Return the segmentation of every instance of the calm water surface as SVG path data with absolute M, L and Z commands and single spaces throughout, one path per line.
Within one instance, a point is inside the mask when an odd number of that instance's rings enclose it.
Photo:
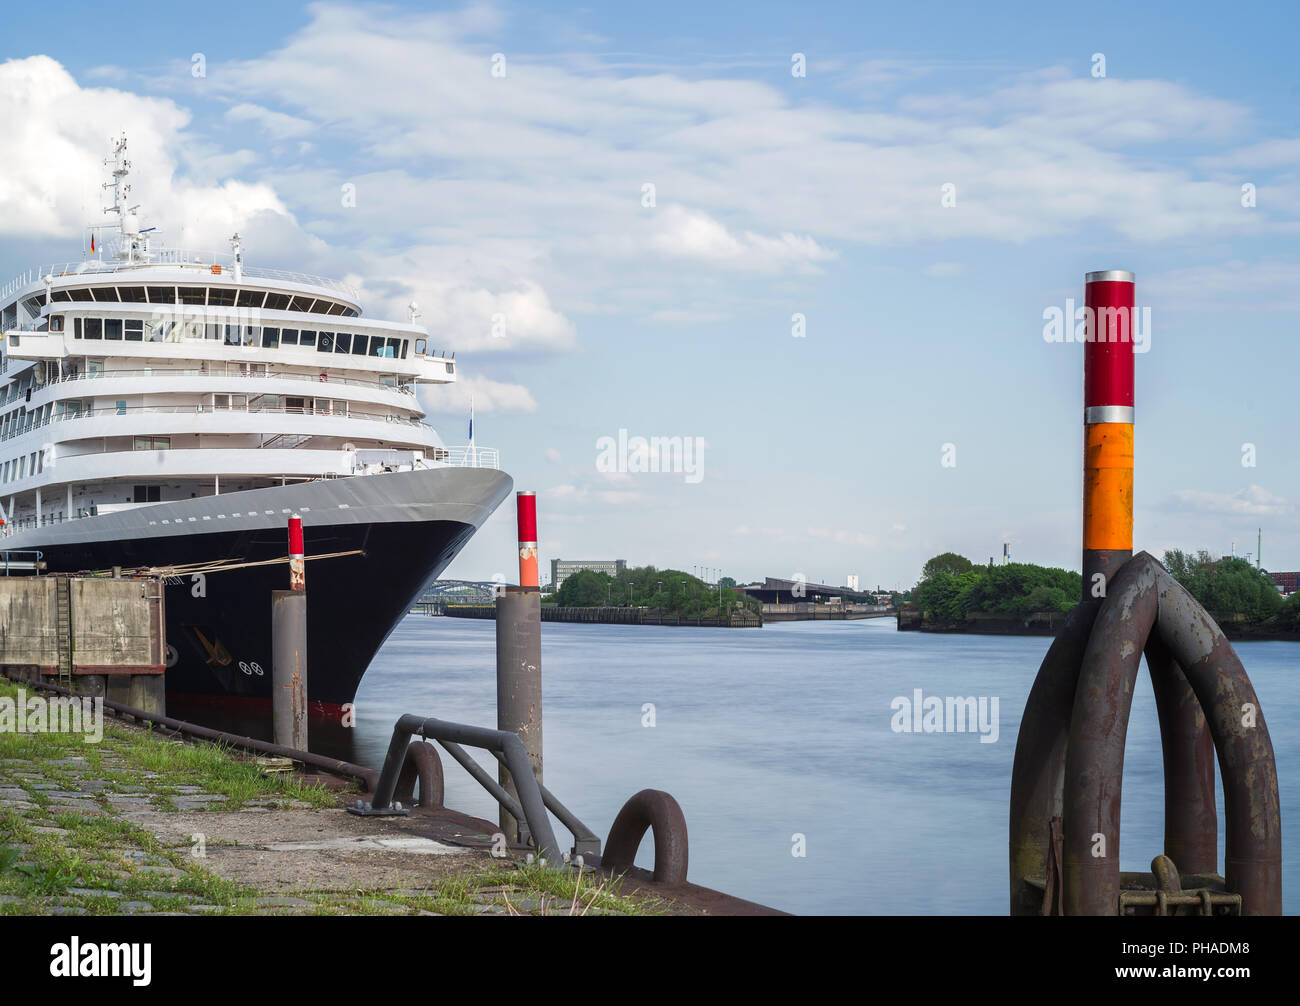
M 691 880 L 795 913 L 1005 914 L 1007 909 L 1006 839 L 1009 782 L 1019 718 L 1049 638 L 899 634 L 892 619 L 855 621 L 778 623 L 756 630 L 543 624 L 545 781 L 558 797 L 603 837 L 624 800 L 644 787 L 668 790 L 682 805 L 689 828 Z M 411 615 L 400 624 L 370 667 L 357 698 L 357 730 L 339 754 L 379 766 L 397 716 L 406 712 L 495 726 L 494 622 Z M 1284 825 L 1285 911 L 1300 912 L 1300 684 L 1298 643 L 1254 642 L 1237 647 L 1267 717 L 1278 760 Z M 1125 767 L 1121 869 L 1143 871 L 1161 850 L 1163 789 L 1158 727 L 1149 682 L 1143 673 L 1133 704 Z M 926 695 L 998 697 L 998 742 L 980 744 L 978 734 L 902 734 L 891 731 L 891 701 L 918 688 Z M 495 803 L 446 755 L 447 805 L 496 820 Z M 791 856 L 793 835 L 805 835 L 806 857 Z M 652 845 L 648 834 L 637 865 L 652 866 Z M 656 726 L 642 727 L 644 704 L 654 704 Z

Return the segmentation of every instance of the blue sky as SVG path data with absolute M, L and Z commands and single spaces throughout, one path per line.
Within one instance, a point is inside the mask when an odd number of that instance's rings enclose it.
M 250 262 L 348 277 L 364 289 L 367 313 L 397 317 L 414 297 L 438 345 L 456 349 L 464 385 L 423 399 L 446 442 L 463 443 L 467 393 L 475 393 L 478 443 L 498 447 L 518 486 L 539 491 L 543 558 L 621 557 L 635 564 L 718 567 L 742 580 L 770 575 L 910 586 L 927 556 L 950 549 L 984 560 L 1010 542 L 1013 558 L 1078 568 L 1080 512 L 1081 347 L 1042 340 L 1043 310 L 1080 296 L 1086 270 L 1130 268 L 1154 322 L 1151 349 L 1137 359 L 1137 547 L 1252 551 L 1262 526 L 1266 567 L 1300 569 L 1295 413 L 1300 283 L 1300 80 L 1292 54 L 1298 19 L 1292 6 L 1100 5 L 1051 12 L 1038 5 L 746 6 L 743 15 L 684 4 L 571 8 L 548 3 L 451 6 L 232 4 L 210 9 L 168 5 L 63 5 L 8 13 L 0 69 L 0 122 L 9 141 L 0 189 L 0 270 L 78 257 L 110 134 L 127 129 L 136 161 L 135 195 L 171 243 L 219 249 L 238 227 Z M 631 436 L 702 438 L 701 475 L 599 471 L 597 441 L 623 430 Z M 451 576 L 513 575 L 512 513 L 502 510 L 451 567 Z M 944 444 L 955 444 L 956 467 L 941 465 Z M 791 75 L 794 54 L 803 53 L 807 76 Z M 1255 206 L 1242 206 L 1242 185 L 1255 185 Z

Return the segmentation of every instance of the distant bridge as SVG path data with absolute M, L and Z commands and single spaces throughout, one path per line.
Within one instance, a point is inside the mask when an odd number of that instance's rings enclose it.
M 493 604 L 497 596 L 497 592 L 503 584 L 499 581 L 474 581 L 445 579 L 432 582 L 412 606 L 412 611 L 433 615 L 442 615 L 444 606 L 449 603 L 462 604 Z
M 872 593 L 865 591 L 855 591 L 848 588 L 802 580 L 767 577 L 761 586 L 737 586 L 737 590 L 765 604 L 783 604 L 803 602 L 826 602 L 833 598 L 838 598 L 845 602 L 857 604 L 875 605 Z

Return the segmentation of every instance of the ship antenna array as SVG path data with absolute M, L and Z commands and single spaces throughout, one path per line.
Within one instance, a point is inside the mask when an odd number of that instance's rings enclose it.
M 103 183 L 102 190 L 112 190 L 113 198 L 112 205 L 104 207 L 103 212 L 117 214 L 116 228 L 120 241 L 117 258 L 129 264 L 150 261 L 152 254 L 150 250 L 150 235 L 156 228 L 140 229 L 138 212 L 140 205 L 129 206 L 127 201 L 132 187 L 126 180 L 129 176 L 132 165 L 126 156 L 127 138 L 125 132 L 113 143 L 112 155 L 103 162 L 111 168 L 111 181 Z M 107 231 L 113 224 L 92 225 L 91 230 Z

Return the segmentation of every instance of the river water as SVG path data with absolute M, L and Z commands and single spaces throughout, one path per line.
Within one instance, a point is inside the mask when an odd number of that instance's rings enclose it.
M 1049 638 L 899 633 L 892 618 L 857 621 L 776 623 L 754 630 L 543 623 L 545 781 L 550 789 L 603 838 L 623 801 L 642 788 L 667 789 L 684 809 L 690 836 L 690 880 L 794 913 L 1006 914 L 1008 898 L 1006 841 L 1009 783 L 1019 717 Z M 495 726 L 494 622 L 410 615 L 396 629 L 371 665 L 357 697 L 357 729 L 339 754 L 380 766 L 397 715 L 408 712 L 487 726 Z M 1276 750 L 1284 822 L 1285 912 L 1300 912 L 1300 678 L 1296 643 L 1252 641 L 1237 648 L 1260 698 Z M 1121 869 L 1145 871 L 1160 848 L 1163 825 L 1162 764 L 1154 700 L 1144 671 L 1134 698 L 1125 765 Z M 982 743 L 980 733 L 904 733 L 893 730 L 895 698 L 912 699 L 918 688 L 924 696 L 997 698 L 997 740 Z M 495 821 L 495 803 L 444 753 L 448 805 Z M 652 866 L 653 846 L 647 834 L 637 865 Z

